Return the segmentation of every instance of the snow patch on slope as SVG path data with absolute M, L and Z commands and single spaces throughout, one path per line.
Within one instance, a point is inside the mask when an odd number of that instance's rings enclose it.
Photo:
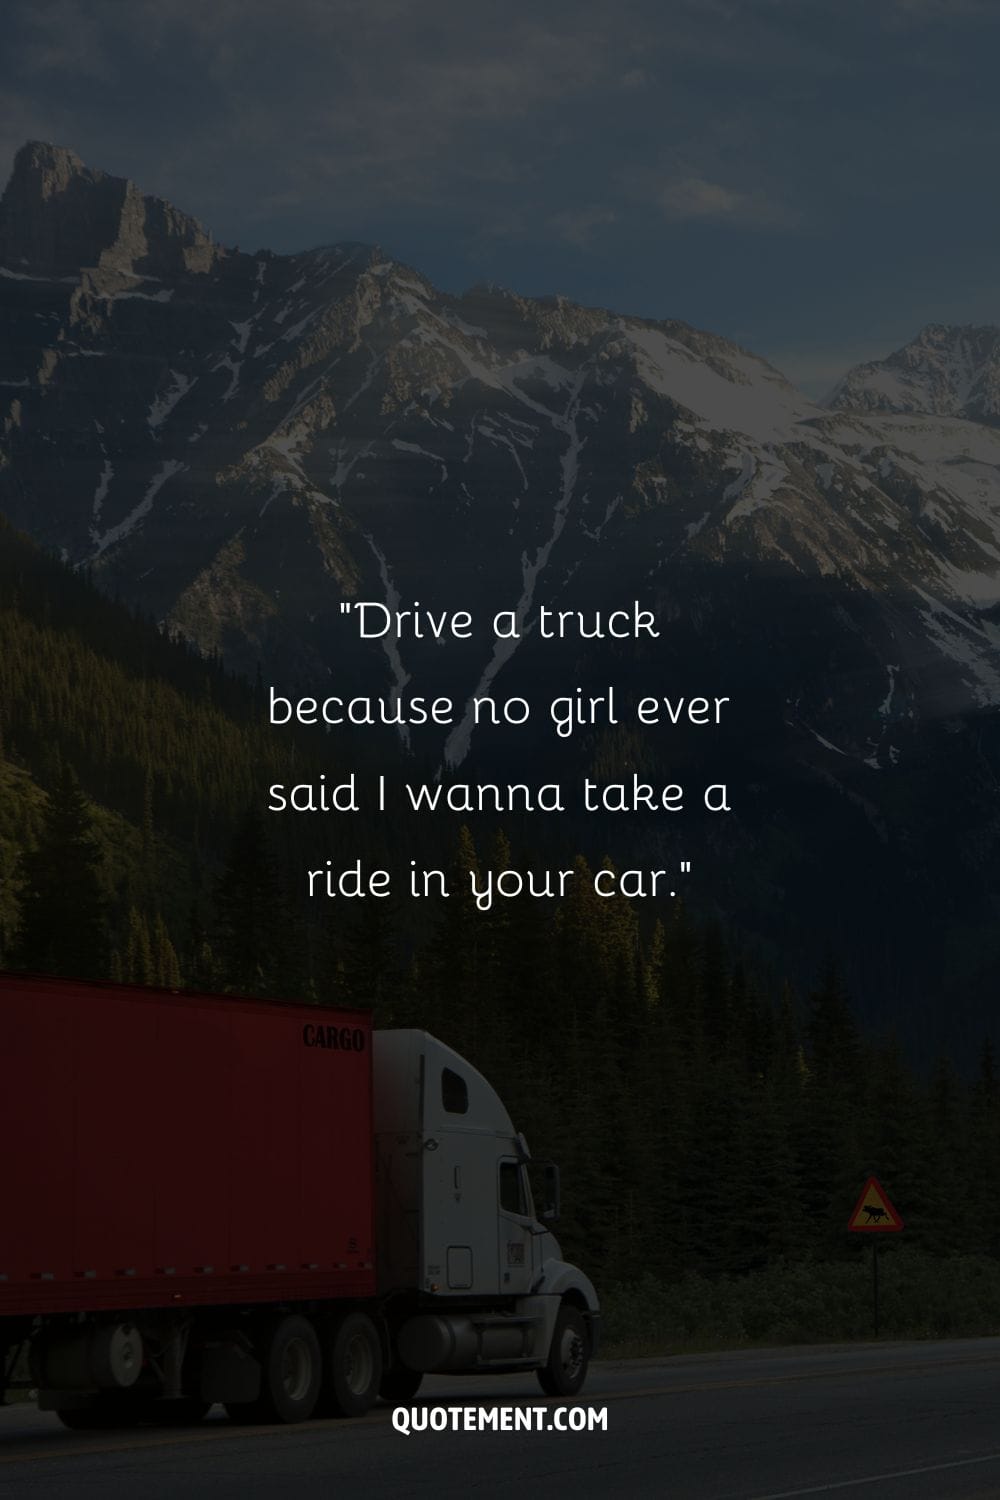
M 693 413 L 706 427 L 717 431 L 741 433 L 760 442 L 786 442 L 801 436 L 795 431 L 799 424 L 822 415 L 821 409 L 806 400 L 777 374 L 752 356 L 727 352 L 728 375 L 723 375 L 684 344 L 655 329 L 630 326 L 622 328 L 635 351 L 638 371 L 649 388 Z
M 577 376 L 568 407 L 563 415 L 547 413 L 554 427 L 565 435 L 568 444 L 560 460 L 562 481 L 548 538 L 531 557 L 525 552 L 521 557 L 522 587 L 515 609 L 518 635 L 513 639 L 495 640 L 491 656 L 468 703 L 462 721 L 452 729 L 445 743 L 443 755 L 445 765 L 451 768 L 458 766 L 468 753 L 475 725 L 472 698 L 488 696 L 495 677 L 514 654 L 526 626 L 538 583 L 549 561 L 552 551 L 564 529 L 578 480 L 580 452 L 586 440 L 579 432 L 578 425 L 580 394 L 585 372 L 581 371 Z
M 151 512 L 156 497 L 162 487 L 173 475 L 183 471 L 187 466 L 175 460 L 167 460 L 161 467 L 148 486 L 139 504 L 121 521 L 97 538 L 93 557 L 98 557 L 130 535 Z
M 108 492 L 114 473 L 113 465 L 106 459 L 94 494 L 92 508 L 92 517 L 93 525 L 91 535 L 95 535 L 95 528 L 100 519 L 103 504 Z
M 172 378 L 172 383 L 165 392 L 157 397 L 151 405 L 147 417 L 147 425 L 153 430 L 159 428 L 173 409 L 197 382 L 197 377 L 189 377 L 185 374 L 171 369 L 169 373 Z

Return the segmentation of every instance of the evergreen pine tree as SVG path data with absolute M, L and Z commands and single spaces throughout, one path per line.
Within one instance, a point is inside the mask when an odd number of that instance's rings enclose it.
M 143 915 L 134 907 L 129 911 L 128 932 L 123 965 L 124 978 L 130 983 L 142 985 L 153 985 L 156 981 L 156 971 L 148 925 Z
M 234 835 L 227 865 L 216 886 L 217 933 L 213 948 L 225 988 L 262 997 L 305 998 L 306 970 L 301 932 L 290 908 L 278 864 L 261 814 L 255 809 L 248 813 Z
M 22 856 L 21 926 L 16 954 L 20 966 L 42 972 L 82 978 L 104 977 L 110 962 L 105 928 L 106 904 L 101 882 L 102 852 L 96 835 L 92 810 L 72 770 L 65 766 L 49 796 L 37 848 Z
M 182 981 L 179 960 L 162 915 L 157 913 L 154 923 L 151 939 L 152 956 L 156 984 L 168 988 L 180 988 Z

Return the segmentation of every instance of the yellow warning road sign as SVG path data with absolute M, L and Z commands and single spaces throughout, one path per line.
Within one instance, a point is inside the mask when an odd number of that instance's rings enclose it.
M 904 1227 L 903 1221 L 876 1177 L 869 1177 L 863 1189 L 848 1223 L 848 1231 L 853 1232 L 900 1232 Z

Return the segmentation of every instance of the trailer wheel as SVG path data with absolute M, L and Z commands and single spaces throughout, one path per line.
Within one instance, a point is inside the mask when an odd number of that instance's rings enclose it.
M 379 1388 L 379 1397 L 388 1402 L 405 1402 L 415 1396 L 422 1383 L 424 1373 L 411 1370 L 399 1363 L 385 1369 Z
M 584 1384 L 589 1362 L 589 1338 L 586 1324 L 580 1310 L 570 1305 L 563 1305 L 556 1319 L 547 1365 L 537 1371 L 538 1380 L 544 1392 L 551 1396 L 571 1396 L 576 1394 Z
M 330 1324 L 324 1344 L 325 1359 L 320 1407 L 323 1414 L 344 1417 L 363 1415 L 373 1406 L 378 1396 L 383 1373 L 383 1360 L 381 1340 L 373 1321 L 365 1313 L 353 1312 Z
M 312 1323 L 303 1317 L 295 1315 L 276 1319 L 260 1331 L 257 1342 L 262 1371 L 260 1396 L 251 1403 L 226 1403 L 227 1414 L 236 1421 L 295 1423 L 307 1420 L 313 1413 L 320 1393 L 322 1376 L 322 1357 L 318 1338 Z

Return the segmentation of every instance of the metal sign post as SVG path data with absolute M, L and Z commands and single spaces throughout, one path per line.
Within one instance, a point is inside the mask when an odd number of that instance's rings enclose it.
M 879 1339 L 879 1290 L 878 1267 L 878 1240 L 872 1239 L 872 1277 L 874 1338 Z

